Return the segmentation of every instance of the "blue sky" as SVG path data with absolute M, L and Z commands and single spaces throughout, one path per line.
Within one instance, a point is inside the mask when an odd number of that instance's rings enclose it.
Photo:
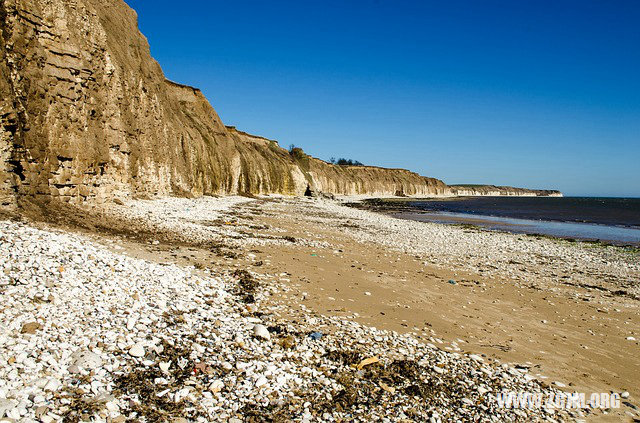
M 391 0 L 201 1 L 127 0 L 138 13 L 141 30 L 149 40 L 152 53 L 169 79 L 201 88 L 224 122 L 246 131 L 278 140 L 282 146 L 296 144 L 319 158 L 344 157 L 379 166 L 405 168 L 452 183 L 483 183 L 559 189 L 569 195 L 640 196 L 640 1 L 526 1 L 419 1 Z

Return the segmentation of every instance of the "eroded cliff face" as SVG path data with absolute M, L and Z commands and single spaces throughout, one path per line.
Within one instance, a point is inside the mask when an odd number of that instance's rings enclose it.
M 304 154 L 292 155 L 273 141 L 225 126 L 201 92 L 197 89 L 166 80 L 161 68 L 151 57 L 147 41 L 138 30 L 136 13 L 121 0 L 0 0 L 0 180 L 0 207 L 16 207 L 22 199 L 55 199 L 76 203 L 134 196 L 147 197 L 170 195 L 191 196 L 246 193 L 256 194 L 277 193 L 302 196 L 308 189 L 318 192 L 348 195 L 386 196 L 400 195 L 415 196 L 486 195 L 486 190 L 452 189 L 439 180 L 425 177 L 406 170 L 332 165 Z
M 442 182 L 406 171 L 374 168 L 342 168 L 314 159 L 301 163 L 272 141 L 226 127 L 199 90 L 166 80 L 160 67 L 151 57 L 146 39 L 138 31 L 136 13 L 120 0 L 1 0 L 0 5 L 0 126 L 0 203 L 8 207 L 21 198 L 56 198 L 73 202 L 131 196 L 261 193 L 303 194 L 308 187 L 337 194 L 394 195 L 397 191 L 409 195 L 446 195 L 447 189 Z
M 538 190 L 506 186 L 484 185 L 450 185 L 449 187 L 452 195 L 457 196 L 522 196 L 533 197 L 537 196 L 556 197 L 562 197 L 563 195 L 560 191 L 554 190 Z

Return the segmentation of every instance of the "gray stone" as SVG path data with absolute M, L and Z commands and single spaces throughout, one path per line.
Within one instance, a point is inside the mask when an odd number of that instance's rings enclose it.
M 72 364 L 80 368 L 89 370 L 93 370 L 101 366 L 103 362 L 99 355 L 88 350 L 80 350 L 75 352 L 72 356 Z

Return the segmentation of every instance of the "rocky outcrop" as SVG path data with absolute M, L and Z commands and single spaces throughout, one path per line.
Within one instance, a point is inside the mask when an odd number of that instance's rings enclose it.
M 557 197 L 562 197 L 563 195 L 560 191 L 554 190 L 538 190 L 506 186 L 484 185 L 449 185 L 451 194 L 455 196 L 525 196 L 532 197 L 536 196 Z
M 372 167 L 335 166 L 305 155 L 294 156 L 271 140 L 250 135 L 224 125 L 218 115 L 198 89 L 166 80 L 161 68 L 151 57 L 147 41 L 137 29 L 137 15 L 121 0 L 0 0 L 0 185 L 0 206 L 12 207 L 22 198 L 58 199 L 74 203 L 132 196 L 182 195 L 187 196 L 246 193 L 276 193 L 302 195 L 308 188 L 338 194 L 384 196 L 397 194 L 419 196 L 451 195 L 451 191 L 443 182 L 407 171 Z

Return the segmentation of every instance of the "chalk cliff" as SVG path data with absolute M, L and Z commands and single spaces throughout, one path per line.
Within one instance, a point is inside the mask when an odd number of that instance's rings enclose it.
M 538 190 L 506 186 L 484 185 L 448 185 L 451 195 L 458 196 L 525 196 L 532 197 L 536 196 L 561 197 L 564 195 L 559 191 L 555 190 Z
M 273 141 L 245 133 L 224 125 L 215 111 L 198 89 L 168 81 L 150 54 L 148 43 L 137 27 L 137 14 L 121 0 L 0 0 L 0 206 L 14 206 L 23 198 L 48 199 L 53 198 L 76 203 L 132 196 L 180 195 L 195 196 L 209 194 L 262 193 L 303 194 L 307 189 L 338 194 L 363 194 L 377 196 L 400 194 L 417 196 L 452 195 L 452 190 L 441 181 L 404 170 L 332 165 L 306 155 L 294 156 Z

